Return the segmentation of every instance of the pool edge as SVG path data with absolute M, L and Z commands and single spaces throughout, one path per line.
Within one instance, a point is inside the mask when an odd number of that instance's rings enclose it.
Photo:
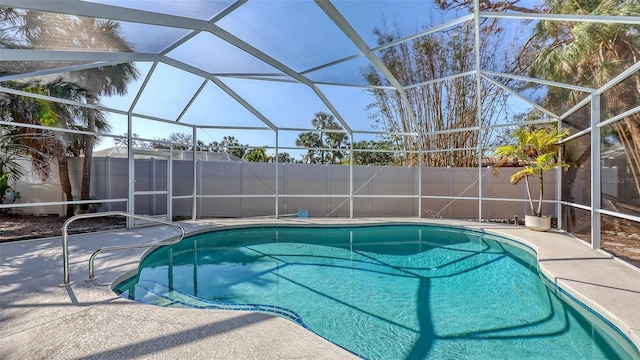
M 552 258 L 541 259 L 541 251 L 539 243 L 519 234 L 513 234 L 514 230 L 523 233 L 532 237 L 559 236 L 571 242 L 572 246 L 581 246 L 583 250 L 588 250 L 597 255 L 603 260 L 607 259 L 618 262 L 630 270 L 635 271 L 640 279 L 640 270 L 608 254 L 590 249 L 585 243 L 565 232 L 557 231 L 551 231 L 546 233 L 534 232 L 519 226 L 446 219 L 316 219 L 310 218 L 303 221 L 290 221 L 278 219 L 265 220 L 265 219 L 224 220 L 216 219 L 211 227 L 201 228 L 188 232 L 186 238 L 207 232 L 256 227 L 353 227 L 391 225 L 434 225 L 444 227 L 459 228 L 494 235 L 525 246 L 531 248 L 536 256 L 538 267 L 545 278 L 573 300 L 586 311 L 592 313 L 611 326 L 613 330 L 624 336 L 637 352 L 640 352 L 640 323 L 638 331 L 613 312 L 566 281 L 552 269 L 547 266 L 545 262 Z M 129 277 L 124 274 L 115 279 L 111 286 L 112 288 Z M 151 249 L 141 256 L 141 261 L 153 250 Z M 133 270 L 127 273 L 134 273 L 138 270 Z

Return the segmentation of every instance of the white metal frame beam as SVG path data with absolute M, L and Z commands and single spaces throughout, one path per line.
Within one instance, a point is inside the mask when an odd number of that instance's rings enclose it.
M 558 119 L 559 116 L 550 111 L 543 107 L 535 103 L 524 97 L 512 89 L 493 79 L 489 77 L 485 76 L 481 74 L 481 77 L 486 80 L 497 86 L 503 90 L 506 91 L 534 108 L 553 118 Z
M 100 4 L 86 1 L 71 1 L 65 0 L 61 1 L 41 0 L 2 0 L 1 6 L 20 9 L 35 10 L 56 13 L 107 19 L 168 27 L 198 30 L 207 31 L 210 25 L 209 21 L 148 11 L 116 6 Z
M 217 26 L 212 24 L 209 30 L 212 34 L 227 42 L 254 57 L 283 72 L 301 83 L 310 87 L 333 114 L 347 132 L 352 133 L 351 128 L 334 106 L 316 85 L 316 84 L 302 75 L 265 53 L 227 31 Z
M 406 90 L 411 89 L 418 87 L 425 86 L 442 82 L 446 81 L 453 80 L 463 77 L 472 76 L 478 73 L 474 70 L 470 71 L 469 71 L 453 75 L 451 75 L 431 80 L 426 81 L 419 83 L 413 84 L 402 87 Z
M 600 113 L 601 107 L 599 94 L 592 94 L 591 99 L 591 133 L 590 135 L 591 149 L 591 200 L 590 204 L 591 208 L 591 244 L 593 249 L 601 249 L 601 216 L 600 212 L 601 208 L 601 131 L 597 126 L 600 121 Z
M 491 12 L 483 11 L 479 14 L 481 18 L 516 19 L 519 20 L 543 20 L 569 22 L 584 22 L 607 23 L 629 24 L 636 25 L 640 24 L 640 17 L 632 16 L 615 16 L 593 15 L 560 14 L 525 13 L 515 12 Z
M 562 120 L 567 118 L 585 106 L 590 103 L 591 99 L 590 95 L 589 95 L 575 105 L 570 109 L 560 116 L 561 121 Z
M 201 30 L 194 30 L 183 37 L 168 47 L 159 54 L 165 55 L 178 47 L 197 35 L 203 31 Z M 220 20 L 248 1 L 249 0 L 238 0 L 233 4 L 217 15 L 208 22 L 211 24 L 213 24 Z
M 379 72 L 386 78 L 400 95 L 407 112 L 417 132 L 420 132 L 416 118 L 410 103 L 407 97 L 403 86 L 387 68 L 377 55 L 370 49 L 366 43 L 355 30 L 351 25 L 335 7 L 334 5 L 327 1 L 314 0 L 315 2 L 325 13 L 342 31 L 356 46 Z
M 589 94 L 597 90 L 581 86 L 573 85 L 551 81 L 533 78 L 525 76 L 504 73 L 493 71 L 485 70 L 481 70 L 481 74 L 486 76 L 490 75 L 500 77 L 504 77 L 516 80 L 519 80 L 532 83 L 536 83 L 548 86 L 552 86 L 585 92 L 585 93 Z
M 264 81 L 271 82 L 290 83 L 299 84 L 299 82 L 283 74 L 274 74 L 270 75 L 262 74 L 240 74 L 236 73 L 232 74 L 217 73 L 213 73 L 210 75 L 222 78 L 237 78 L 242 79 Z M 391 86 L 384 86 L 364 84 L 345 83 L 326 81 L 314 81 L 314 85 L 325 85 L 332 86 L 351 87 L 365 89 L 395 90 L 395 88 Z
M 222 81 L 201 69 L 165 56 L 162 58 L 162 62 L 166 64 L 201 77 L 208 79 L 222 89 L 226 93 L 270 128 L 275 131 L 278 128 L 269 119 L 250 104 L 245 99 L 235 92 Z
M 126 62 L 149 61 L 156 61 L 160 56 L 155 54 L 145 53 L 123 52 L 90 51 L 52 50 L 28 49 L 12 49 L 0 48 L 0 58 L 3 61 L 45 61 L 49 62 L 60 61 L 83 63 L 84 62 L 117 62 L 122 63 Z
M 612 79 L 607 83 L 598 89 L 596 93 L 601 94 L 623 81 L 628 77 L 635 73 L 635 72 L 640 71 L 640 60 L 634 64 Z
M 83 70 L 106 66 L 116 65 L 125 62 L 115 62 L 101 61 L 99 62 L 94 62 L 86 64 L 76 65 L 64 66 L 42 70 L 12 75 L 0 76 L 0 82 L 42 76 Z
M 473 0 L 474 32 L 474 48 L 477 92 L 476 97 L 476 105 L 477 109 L 476 114 L 476 118 L 479 135 L 479 139 L 476 150 L 478 158 L 478 176 L 477 180 L 478 192 L 478 222 L 482 221 L 483 215 L 483 196 L 482 192 L 483 188 L 482 159 L 482 146 L 484 135 L 484 131 L 482 131 L 482 120 L 483 110 L 482 87 L 481 56 L 480 17 L 479 0 Z
M 469 15 L 461 17 L 440 25 L 438 25 L 428 29 L 409 36 L 405 37 L 371 49 L 374 53 L 403 43 L 439 31 L 443 30 L 456 25 L 473 19 L 473 15 L 469 13 Z M 364 56 L 363 52 L 345 57 L 301 72 L 302 75 L 316 71 Z
M 204 80 L 198 89 L 186 105 L 178 116 L 175 121 L 180 122 L 182 118 L 191 106 L 195 101 L 206 86 L 209 81 L 208 79 L 204 79 Z
M 65 99 L 24 91 L 0 86 L 0 92 L 1 92 L 43 100 L 60 103 L 68 105 L 76 106 L 98 110 L 105 111 L 111 111 L 119 113 L 127 113 L 122 111 L 107 108 L 100 105 L 96 105 L 88 104 L 72 100 Z

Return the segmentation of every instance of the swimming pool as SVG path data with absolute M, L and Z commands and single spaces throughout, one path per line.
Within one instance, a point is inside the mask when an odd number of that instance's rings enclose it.
M 386 225 L 351 227 L 256 227 L 215 231 L 190 237 L 175 245 L 158 248 L 143 258 L 137 275 L 117 285 L 115 291 L 129 299 L 163 306 L 250 310 L 272 313 L 292 320 L 360 356 L 372 359 L 516 359 L 562 358 L 609 359 L 638 359 L 638 352 L 626 339 L 594 314 L 571 300 L 538 272 L 536 259 L 529 248 L 495 236 L 459 228 L 425 225 Z

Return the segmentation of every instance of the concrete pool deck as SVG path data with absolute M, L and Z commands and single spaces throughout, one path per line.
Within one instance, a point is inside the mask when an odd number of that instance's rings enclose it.
M 59 287 L 63 280 L 61 237 L 0 243 L 0 359 L 128 359 L 132 358 L 153 359 L 201 358 L 206 359 L 341 359 L 358 358 L 345 350 L 283 318 L 248 312 L 167 308 L 131 302 L 116 296 L 108 285 L 128 271 L 133 271 L 145 249 L 105 252 L 96 259 L 96 282 L 84 282 L 88 275 L 88 259 L 92 252 L 102 246 L 156 242 L 175 236 L 178 231 L 168 226 L 149 227 L 70 236 L 69 245 L 70 277 L 74 284 L 67 287 Z M 401 223 L 430 223 L 458 225 L 511 237 L 537 250 L 540 267 L 549 279 L 605 317 L 640 347 L 640 270 L 601 252 L 592 250 L 587 244 L 561 232 L 538 233 L 515 226 L 449 220 L 360 218 L 356 219 L 252 219 L 223 220 L 217 219 L 180 222 L 190 234 L 224 226 L 241 226 L 253 224 L 355 224 L 388 222 Z

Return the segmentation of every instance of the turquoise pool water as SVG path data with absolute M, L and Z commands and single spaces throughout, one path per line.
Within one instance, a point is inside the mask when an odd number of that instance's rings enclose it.
M 638 352 L 620 335 L 596 316 L 576 305 L 570 306 L 559 289 L 547 283 L 537 270 L 535 256 L 522 246 L 508 243 L 502 239 L 477 232 L 447 227 L 406 225 L 332 228 L 259 227 L 216 231 L 187 238 L 178 244 L 157 249 L 145 257 L 136 276 L 118 285 L 115 289 L 123 297 L 163 306 L 257 310 L 284 316 L 364 358 L 375 359 L 639 359 Z

